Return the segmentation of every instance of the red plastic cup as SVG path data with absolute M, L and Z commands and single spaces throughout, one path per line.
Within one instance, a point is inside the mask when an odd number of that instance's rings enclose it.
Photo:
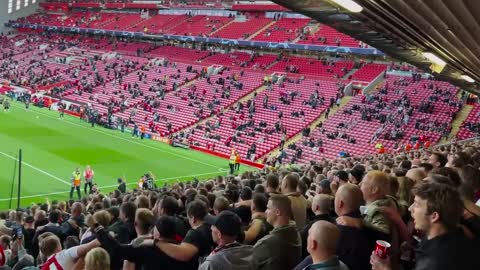
M 377 240 L 376 242 L 376 246 L 375 251 L 376 255 L 382 259 L 386 259 L 389 254 L 390 250 L 391 244 L 385 241 L 381 240 Z

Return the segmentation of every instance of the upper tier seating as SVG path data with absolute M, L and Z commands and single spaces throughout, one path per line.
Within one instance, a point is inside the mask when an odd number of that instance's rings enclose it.
M 458 140 L 462 140 L 475 137 L 480 135 L 480 104 L 476 103 L 474 107 L 468 116 L 464 121 L 462 124 L 460 129 L 456 136 Z
M 387 65 L 383 64 L 378 64 L 370 63 L 364 65 L 352 75 L 351 79 L 353 80 L 360 81 L 369 82 L 376 78 L 377 76 L 386 71 L 387 67 Z
M 334 77 L 341 78 L 346 74 L 353 68 L 354 62 L 346 61 L 328 62 L 324 62 L 317 60 L 313 58 L 293 57 L 285 57 L 277 63 L 272 66 L 269 70 L 273 71 L 294 73 L 310 75 L 327 77 L 334 78 Z
M 276 22 L 267 29 L 266 29 L 253 38 L 253 40 L 258 41 L 281 42 L 291 42 L 295 40 L 300 34 L 302 30 L 310 21 L 310 19 L 302 19 L 282 18 Z
M 168 30 L 168 33 L 176 35 L 199 36 L 209 35 L 211 33 L 215 31 L 230 21 L 232 18 L 221 16 L 213 16 L 197 15 L 199 16 L 194 16 L 185 20 L 181 23 L 174 27 Z
M 212 34 L 210 36 L 218 38 L 235 39 L 245 39 L 247 38 L 261 29 L 271 22 L 271 20 L 267 18 L 262 17 L 258 18 L 250 18 L 246 20 L 248 21 L 242 22 L 234 22 Z
M 360 47 L 360 42 L 351 37 L 336 30 L 335 29 L 325 25 L 321 25 L 319 30 L 312 35 L 307 36 L 305 40 L 298 41 L 298 43 L 304 44 L 325 45 L 332 46 L 355 47 Z

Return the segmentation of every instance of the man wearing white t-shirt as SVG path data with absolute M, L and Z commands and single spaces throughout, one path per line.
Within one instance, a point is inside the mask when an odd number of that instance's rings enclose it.
M 101 245 L 97 240 L 78 246 L 77 246 L 64 250 L 62 250 L 61 244 L 59 238 L 55 235 L 49 235 L 41 240 L 39 243 L 40 251 L 47 259 L 42 266 L 42 270 L 64 270 L 73 269 L 76 262 L 78 258 L 85 256 L 90 250 Z

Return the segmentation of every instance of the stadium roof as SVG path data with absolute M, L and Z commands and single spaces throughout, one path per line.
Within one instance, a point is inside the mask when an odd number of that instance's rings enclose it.
M 437 78 L 443 80 L 449 81 L 458 86 L 480 95 L 480 0 L 353 0 L 364 9 L 360 12 L 351 12 L 336 3 L 346 0 L 271 0 L 296 12 L 304 14 L 368 44 L 399 60 L 407 62 L 428 71 L 432 63 L 422 53 L 431 53 L 445 62 L 446 66 L 441 71 L 441 66 L 435 66 L 439 72 Z M 468 82 L 462 75 L 471 77 L 475 82 Z

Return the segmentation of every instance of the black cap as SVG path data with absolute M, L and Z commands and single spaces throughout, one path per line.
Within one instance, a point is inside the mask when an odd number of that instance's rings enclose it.
M 241 220 L 239 216 L 233 212 L 228 210 L 224 210 L 217 216 L 212 217 L 214 218 L 209 218 L 207 222 L 211 225 L 215 226 L 223 235 L 234 236 L 236 236 L 240 234 L 241 230 L 241 224 L 242 226 Z
M 344 172 L 346 171 L 341 170 L 339 171 L 338 171 L 333 175 L 337 176 L 340 180 L 344 181 L 348 181 L 348 173 Z

